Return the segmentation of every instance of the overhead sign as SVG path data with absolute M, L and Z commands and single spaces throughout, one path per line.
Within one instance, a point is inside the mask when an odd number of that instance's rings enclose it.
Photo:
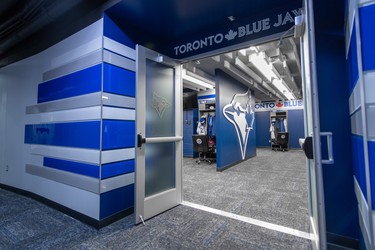
M 302 10 L 299 1 L 290 5 L 281 7 L 284 9 L 276 8 L 268 12 L 264 12 L 264 14 L 250 17 L 245 20 L 234 22 L 224 27 L 222 27 L 218 30 L 204 34 L 192 39 L 173 46 L 173 54 L 175 58 L 182 58 L 229 46 L 236 44 L 279 33 L 286 31 L 294 25 L 294 18 L 302 14 Z
M 255 103 L 255 110 L 256 112 L 263 111 L 285 110 L 298 109 L 303 109 L 303 101 L 301 100 L 289 100 L 289 101 L 269 102 L 267 102 Z

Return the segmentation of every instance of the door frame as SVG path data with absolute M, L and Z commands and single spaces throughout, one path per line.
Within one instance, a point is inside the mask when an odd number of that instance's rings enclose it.
M 229 51 L 237 50 L 241 49 L 245 47 L 254 46 L 272 41 L 277 40 L 282 36 L 285 38 L 289 36 L 284 33 L 286 32 L 281 32 L 257 39 L 251 40 L 238 44 L 214 50 L 203 53 L 182 59 L 178 62 L 181 64 L 225 53 Z M 313 88 L 313 92 L 316 97 L 315 102 L 310 103 L 315 106 L 314 107 L 312 115 L 316 118 L 318 118 L 314 124 L 314 134 L 319 136 L 314 136 L 313 139 L 314 143 L 313 143 L 315 155 L 321 156 L 320 139 L 319 116 L 319 109 L 317 95 L 317 84 L 316 67 L 313 71 L 312 82 Z M 317 174 L 318 178 L 316 188 L 318 193 L 324 194 L 324 190 L 322 176 L 322 166 L 321 159 L 318 160 L 313 163 L 316 164 L 318 173 Z M 324 214 L 318 216 L 318 221 L 323 222 L 319 224 L 324 228 L 319 228 L 319 231 L 325 232 L 325 217 Z M 318 199 L 319 210 L 324 210 L 324 196 L 320 196 Z M 313 23 L 314 17 L 310 15 L 312 12 L 312 4 L 309 0 L 305 2 L 310 2 L 309 10 L 309 21 Z M 181 111 L 179 115 L 180 116 L 181 124 L 182 126 L 182 116 L 183 112 L 182 107 L 182 92 L 181 94 Z M 319 239 L 319 243 L 326 243 L 326 236 L 324 232 L 323 238 Z M 313 41 L 313 46 L 314 63 L 315 61 L 315 41 Z M 181 185 L 181 201 L 183 200 L 182 183 Z M 315 39 L 314 34 L 309 38 Z M 306 107 L 304 107 L 304 114 L 308 111 L 305 111 Z M 309 206 L 312 205 L 309 198 Z M 181 184 L 183 177 L 181 174 Z M 301 53 L 302 51 L 302 43 L 301 45 Z M 311 240 L 318 240 L 314 238 Z M 182 84 L 181 85 L 181 92 L 182 90 Z M 309 174 L 307 169 L 306 173 Z M 314 225 L 312 222 L 309 224 Z M 309 189 L 309 194 L 311 191 Z M 301 60 L 302 63 L 302 57 Z

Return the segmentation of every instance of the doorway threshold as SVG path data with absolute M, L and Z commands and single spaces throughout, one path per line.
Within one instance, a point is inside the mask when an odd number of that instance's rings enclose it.
M 213 208 L 193 203 L 186 201 L 182 201 L 182 205 L 190 207 L 204 211 L 222 216 L 240 221 L 244 222 L 261 227 L 276 231 L 287 234 L 306 239 L 311 240 L 313 240 L 313 235 L 309 233 L 298 230 L 283 226 L 266 222 L 251 218 L 231 213 Z

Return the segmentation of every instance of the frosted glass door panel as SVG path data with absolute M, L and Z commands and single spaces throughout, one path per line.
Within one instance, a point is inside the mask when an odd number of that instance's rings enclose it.
M 145 146 L 145 153 L 146 157 L 145 172 L 145 196 L 147 197 L 170 189 L 175 188 L 175 142 L 167 142 L 163 143 L 147 144 Z
M 150 60 L 146 60 L 146 69 L 147 67 L 146 76 L 146 137 L 166 137 L 175 135 L 175 124 L 174 111 L 175 107 L 174 98 L 174 69 L 159 63 Z

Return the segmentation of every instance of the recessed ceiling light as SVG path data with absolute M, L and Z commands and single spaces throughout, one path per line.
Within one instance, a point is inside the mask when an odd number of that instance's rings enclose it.
M 229 21 L 232 21 L 230 22 L 235 21 L 235 17 L 233 16 L 228 16 L 227 19 L 228 17 Z

